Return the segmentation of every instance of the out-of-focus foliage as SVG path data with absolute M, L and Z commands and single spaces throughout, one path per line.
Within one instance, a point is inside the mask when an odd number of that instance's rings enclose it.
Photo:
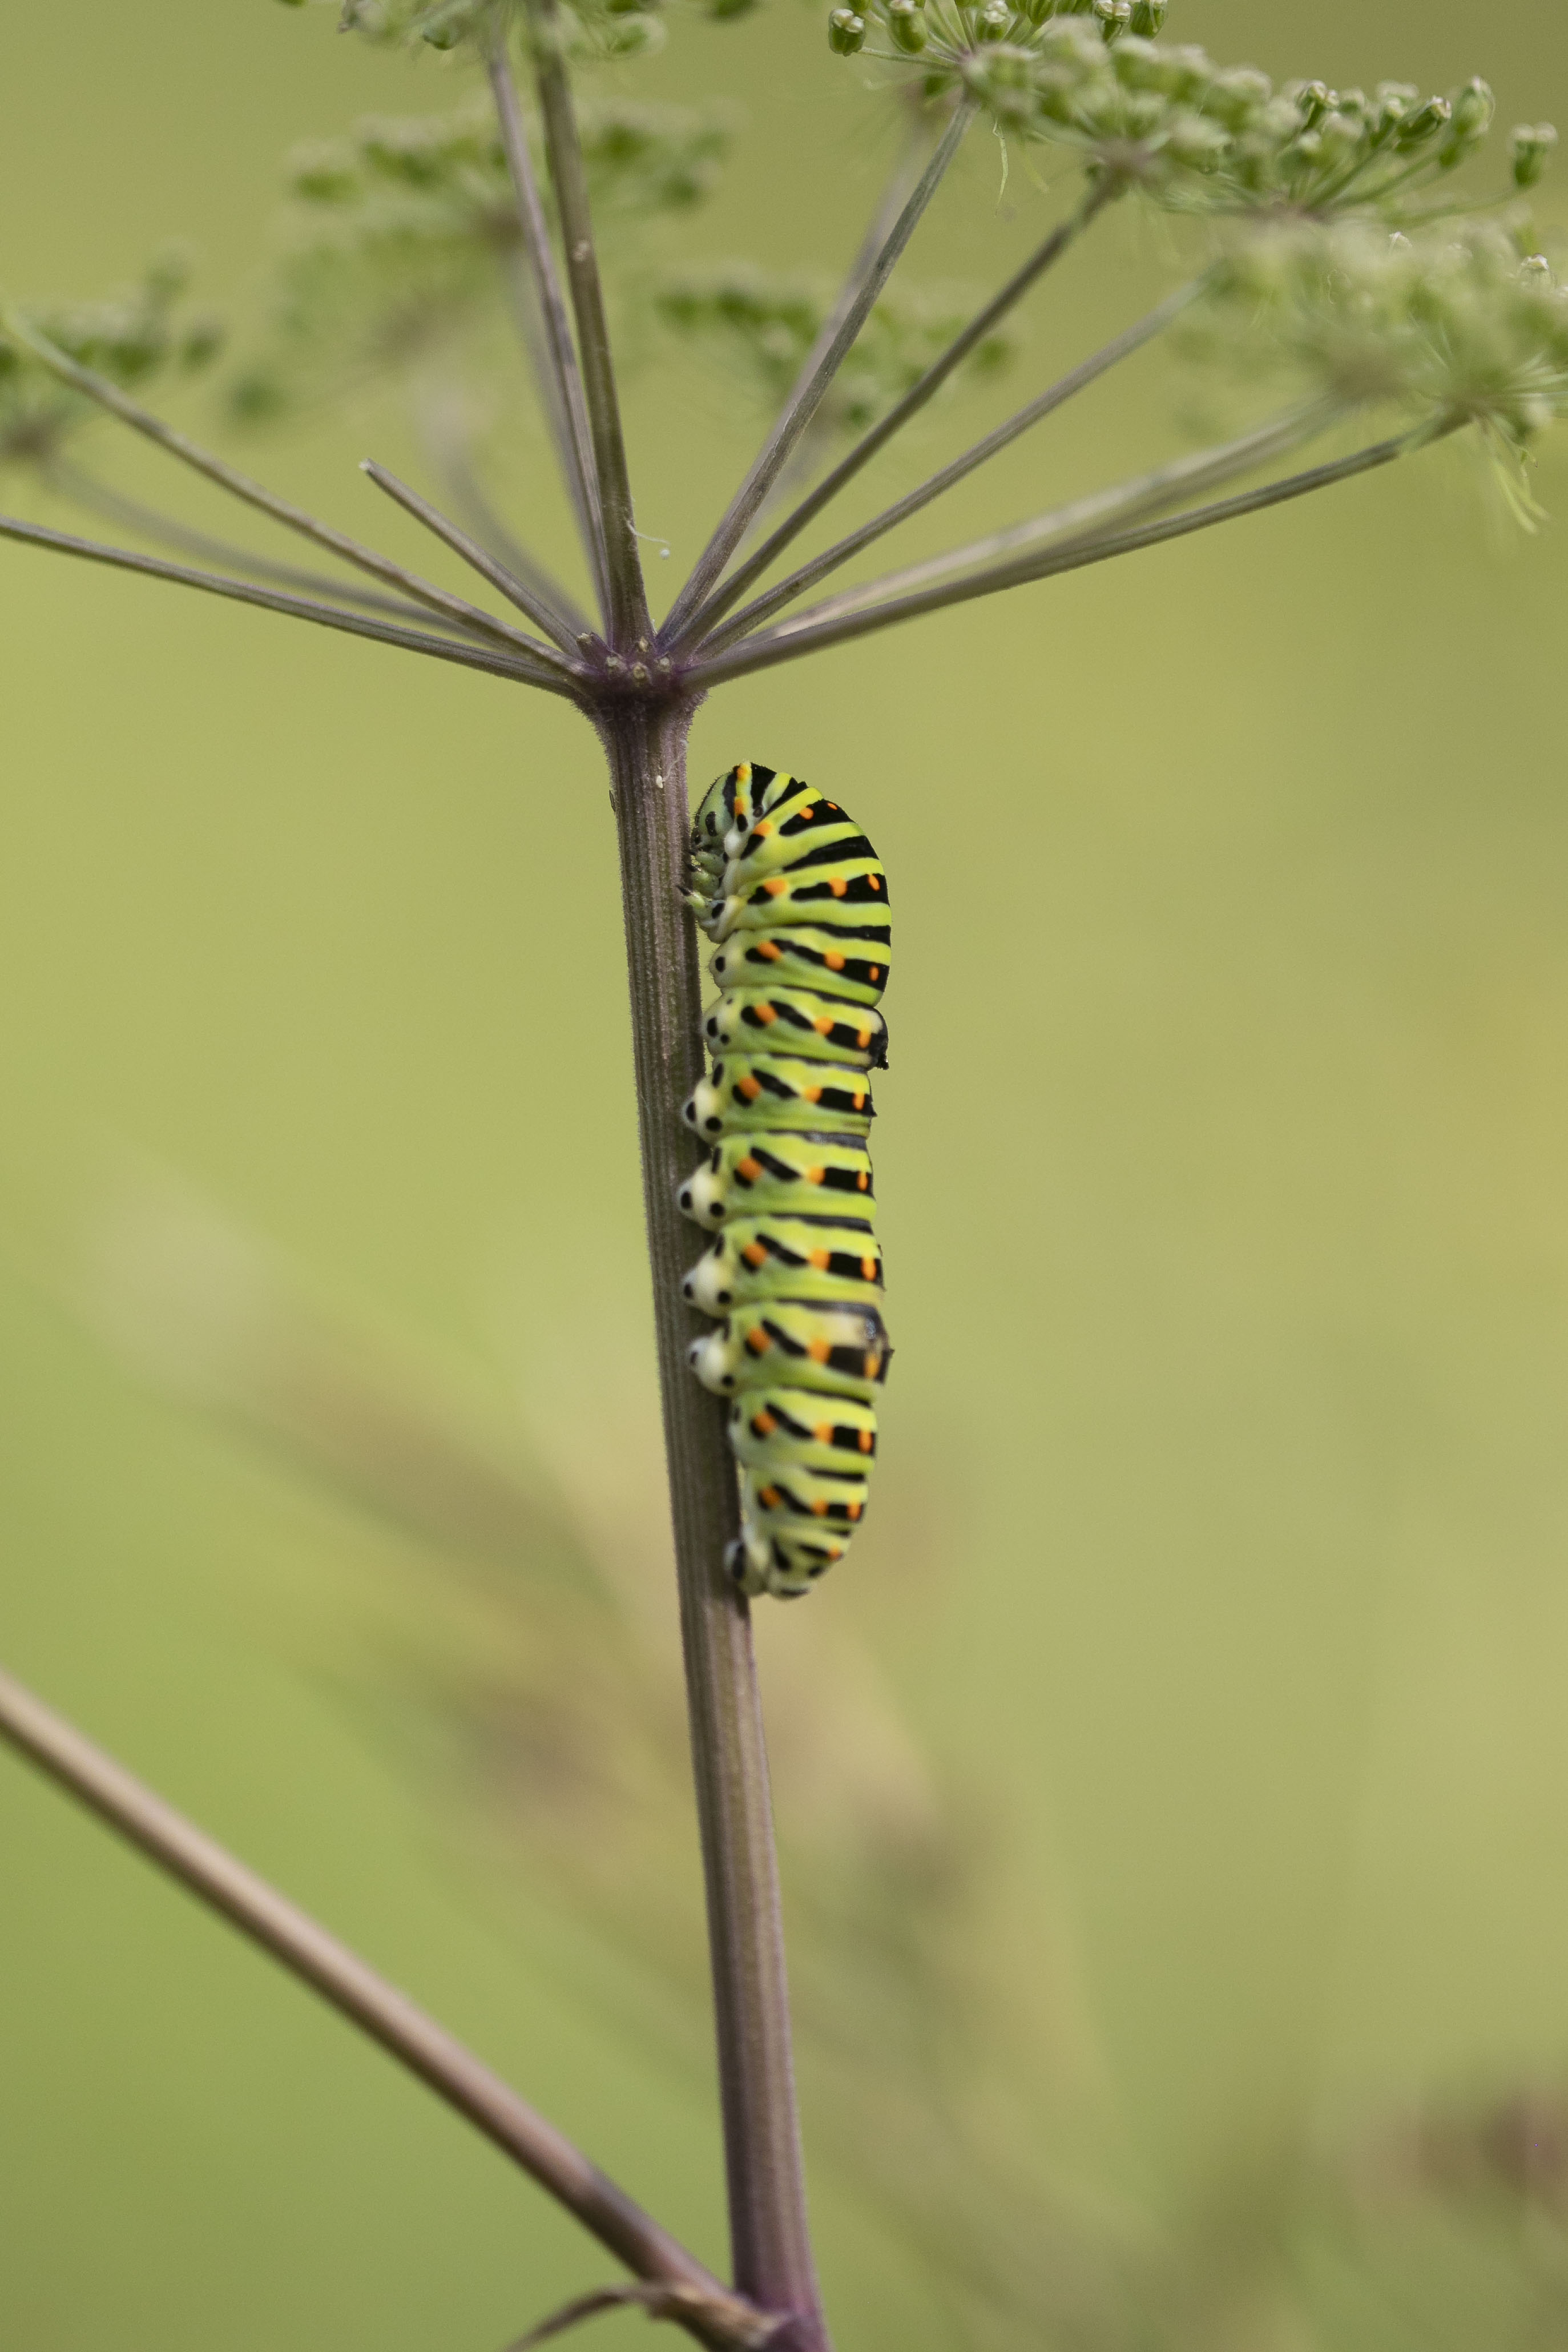
M 1019 1918 L 998 1806 L 944 1784 L 852 1633 L 826 1612 L 798 1612 L 768 1686 L 802 2083 L 821 2157 L 859 2184 L 918 2269 L 956 2345 L 998 2352 L 1556 2352 L 1568 2327 L 1568 2103 L 1548 2085 L 1424 2103 L 1388 2118 L 1288 2133 L 1237 2159 L 1177 2227 L 1157 2225 L 1120 2195 L 1041 2164 L 1040 2120 L 1071 2098 L 1049 1930 Z M 692 1832 L 685 1709 L 665 1614 L 652 1608 L 660 1546 L 645 1505 L 660 1465 L 599 1439 L 591 1457 L 528 1461 L 416 1364 L 321 1307 L 255 1240 L 188 1197 L 157 1190 L 130 1199 L 102 1234 L 88 1303 L 101 1329 L 150 1377 L 424 1544 L 427 1570 L 392 1568 L 365 1612 L 343 1687 L 444 1805 L 444 1830 L 488 1882 L 545 1884 L 632 1966 L 594 1988 L 696 2078 L 706 2063 L 707 1978 Z
M 781 404 L 831 311 L 834 289 L 811 278 L 773 276 L 737 263 L 669 277 L 653 293 L 656 317 L 706 357 L 737 373 L 758 403 L 769 412 Z M 823 403 L 823 432 L 862 432 L 897 401 L 967 323 L 978 299 L 970 289 L 896 286 L 879 299 Z M 956 379 L 978 380 L 998 373 L 1013 355 L 1013 340 L 999 329 L 981 340 Z
M 298 149 L 287 166 L 291 209 L 267 345 L 238 375 L 230 393 L 236 413 L 251 421 L 271 418 L 312 397 L 455 357 L 464 340 L 484 326 L 508 297 L 524 301 L 518 215 L 493 112 L 483 100 L 441 115 L 366 120 L 343 137 Z M 734 131 L 730 112 L 604 100 L 581 109 L 581 135 L 596 215 L 623 237 L 700 205 L 711 194 Z
M 99 301 L 30 303 L 23 306 L 27 320 L 69 356 L 125 389 L 201 370 L 214 360 L 223 342 L 222 328 L 213 317 L 182 310 L 179 302 L 188 282 L 189 266 L 183 252 L 173 249 L 153 259 L 138 286 Z M 74 392 L 0 330 L 0 463 L 47 468 L 74 432 L 100 414 L 92 403 Z

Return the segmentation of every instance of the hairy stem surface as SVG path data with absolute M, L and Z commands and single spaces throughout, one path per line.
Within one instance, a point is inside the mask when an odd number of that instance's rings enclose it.
M 798 2315 L 794 2352 L 826 2352 L 808 2229 L 767 1761 L 747 1606 L 723 1570 L 724 1546 L 738 1530 L 737 1491 L 722 1402 L 697 1385 L 685 1359 L 699 1321 L 683 1301 L 679 1283 L 701 1244 L 674 1199 L 699 1150 L 678 1111 L 702 1071 L 699 976 L 694 927 L 684 906 L 688 824 L 685 754 L 692 708 L 627 705 L 599 718 L 612 772 L 621 857 L 643 1181 L 696 1790 L 707 1900 L 735 2283 L 756 2304 Z

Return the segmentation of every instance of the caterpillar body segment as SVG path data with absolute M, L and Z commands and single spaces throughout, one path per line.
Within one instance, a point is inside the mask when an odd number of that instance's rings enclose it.
M 717 1226 L 727 1214 L 780 1210 L 797 1213 L 826 1213 L 837 1207 L 874 1223 L 875 1202 L 869 1150 L 860 1139 L 787 1131 L 726 1137 L 678 1191 L 680 1209 L 700 1225 Z
M 708 965 L 715 981 L 725 991 L 774 983 L 795 987 L 820 988 L 857 1003 L 874 1003 L 885 988 L 891 959 L 889 925 L 862 926 L 855 932 L 806 926 L 782 932 L 738 932 L 716 950 Z
M 682 1211 L 716 1237 L 682 1285 L 688 1301 L 722 1322 L 691 1345 L 689 1361 L 703 1385 L 731 1399 L 727 1433 L 739 1465 L 742 1530 L 727 1564 L 745 1591 L 796 1598 L 841 1557 L 863 1516 L 876 1443 L 876 1399 L 892 1354 L 881 1312 L 883 1272 L 867 1137 L 873 1112 L 868 1073 L 887 1066 L 887 1027 L 876 1009 L 892 960 L 886 877 L 871 844 L 844 809 L 796 777 L 743 762 L 710 787 L 692 823 L 690 908 L 715 947 L 709 968 L 722 992 L 704 1022 L 714 1066 L 684 1107 L 684 1118 L 712 1148 L 676 1194 Z
M 726 1395 L 788 1384 L 794 1391 L 815 1391 L 871 1402 L 886 1378 L 891 1348 L 877 1307 L 869 1302 L 768 1300 L 751 1302 L 732 1311 L 720 1328 L 692 1343 L 688 1360 L 699 1381 L 713 1391 Z
M 749 1053 L 764 1047 L 806 1058 L 821 1058 L 870 1069 L 886 1067 L 886 1024 L 873 1008 L 815 992 L 782 987 L 737 989 L 725 992 L 704 1023 L 709 1051 Z
M 727 1221 L 712 1245 L 684 1278 L 684 1296 L 702 1311 L 716 1316 L 763 1298 L 846 1298 L 876 1300 L 883 1284 L 880 1248 L 868 1224 L 796 1218 L 749 1217 Z
M 853 1066 L 762 1054 L 727 1055 L 715 1064 L 709 1078 L 700 1081 L 682 1110 L 684 1118 L 706 1139 L 723 1134 L 750 1134 L 761 1129 L 799 1129 L 809 1125 L 824 1133 L 865 1136 L 874 1114 L 867 1073 Z

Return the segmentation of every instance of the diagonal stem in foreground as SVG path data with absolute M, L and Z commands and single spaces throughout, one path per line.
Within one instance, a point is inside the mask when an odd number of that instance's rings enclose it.
M 938 187 L 974 115 L 972 101 L 959 102 L 915 184 L 883 238 L 862 257 L 771 431 L 672 607 L 662 631 L 665 644 L 685 644 L 694 614 L 713 590 L 814 415 Z
M 0 537 L 188 587 L 214 595 L 526 683 L 573 699 L 576 674 L 555 663 L 549 648 L 539 646 L 535 658 L 520 645 L 515 652 L 465 634 L 445 636 L 399 627 L 352 611 L 178 564 L 159 558 L 63 533 L 0 514 Z
M 993 298 L 984 305 L 914 384 L 731 574 L 720 583 L 690 617 L 683 632 L 683 644 L 700 641 L 756 580 L 761 578 L 794 540 L 934 396 L 1023 296 L 1065 253 L 1122 187 L 1123 183 L 1109 173 L 1095 181 L 1074 213 L 1050 234 Z
M 1048 388 L 935 475 L 801 567 L 737 614 L 706 642 L 718 649 L 756 629 L 783 607 L 952 488 L 1160 332 L 1191 302 L 1199 289 L 1196 282 L 1178 290 Z
M 669 2314 L 713 2346 L 756 2345 L 768 2317 L 726 2289 L 675 2240 L 542 2116 L 444 2029 L 329 1933 L 172 1807 L 17 1682 L 0 1671 L 0 1738 L 312 1989 L 468 2119 L 570 2212 L 641 2279 L 674 2289 Z
M 601 712 L 598 722 L 613 776 L 629 970 L 640 1139 L 696 1796 L 705 1869 L 735 2283 L 759 2307 L 796 2315 L 789 2352 L 828 2352 L 808 2226 L 793 2071 L 786 1972 L 766 1753 L 747 1604 L 723 1570 L 724 1545 L 738 1532 L 737 1488 L 723 1402 L 697 1384 L 686 1360 L 699 1320 L 683 1301 L 680 1280 L 700 1244 L 674 1199 L 699 1150 L 679 1108 L 704 1069 L 695 928 L 685 908 L 688 826 L 685 745 L 694 706 L 627 703 Z
M 938 609 L 1053 576 L 1175 539 L 1292 499 L 1385 465 L 1457 429 L 1460 419 L 1439 429 L 1399 436 L 1258 488 L 1134 530 L 1086 536 L 1044 551 L 881 603 L 846 610 L 836 617 L 752 638 L 707 665 L 697 665 L 686 676 L 694 689 L 852 639 Z

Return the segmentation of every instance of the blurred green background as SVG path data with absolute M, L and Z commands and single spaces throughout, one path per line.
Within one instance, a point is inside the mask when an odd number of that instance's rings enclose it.
M 1568 2073 L 1568 806 L 1562 786 L 1563 535 L 1505 526 L 1479 467 L 1449 451 L 1308 504 L 726 688 L 697 719 L 693 778 L 752 755 L 829 782 L 863 820 L 892 873 L 901 947 L 877 1150 L 899 1355 L 874 1515 L 849 1568 L 802 1612 L 760 1612 L 807 2023 L 806 2121 L 825 2276 L 844 2346 L 1084 2341 L 1120 2324 L 975 2292 L 888 2151 L 930 2144 L 973 2188 L 979 2146 L 1026 2188 L 977 2221 L 1061 2280 L 1123 2248 L 1201 2273 L 1195 2344 L 1562 2344 L 1568 2310 L 1497 2276 L 1542 2257 L 1541 2215 L 1504 2218 L 1505 2257 L 1400 2239 L 1421 2279 L 1360 2297 L 1344 2252 L 1249 2302 L 1302 2147 L 1344 2146 L 1416 2100 L 1504 2102 Z M 0 1657 L 444 2015 L 716 2263 L 725 2242 L 686 1830 L 611 818 L 593 740 L 565 709 L 497 683 L 10 548 L 2 550 Z M 606 2265 L 497 2156 L 16 1765 L 0 1759 L 0 2343 L 34 2352 L 491 2351 Z M 280 152 L 364 112 L 451 104 L 451 76 L 334 37 L 330 12 L 83 0 L 7 25 L 0 281 L 18 295 L 106 291 L 179 234 L 242 338 L 268 261 Z M 628 92 L 733 94 L 751 128 L 694 249 L 825 267 L 852 251 L 890 149 L 866 76 L 828 60 L 816 12 L 781 0 L 754 21 L 677 27 Z M 1176 0 L 1169 32 L 1281 73 L 1496 83 L 1502 121 L 1568 115 L 1568 28 L 1558 7 Z M 1106 478 L 1176 442 L 1187 389 L 1143 365 L 951 502 L 915 552 Z M 647 362 L 627 391 L 643 521 L 689 561 L 757 430 L 724 381 Z M 1172 267 L 1166 230 L 1118 220 L 1037 301 L 1015 374 L 936 422 L 880 478 L 894 487 L 1130 316 Z M 242 460 L 382 546 L 416 544 L 352 468 L 365 450 L 413 467 L 392 405 L 371 400 Z M 1039 233 L 1046 198 L 977 136 L 920 243 L 917 273 L 988 282 Z M 500 1531 L 465 1532 L 358 1395 L 356 1381 L 497 1468 Z M 596 1807 L 579 1838 L 517 1711 L 551 1701 Z M 519 427 L 512 506 L 570 560 L 538 443 Z M 868 2020 L 853 2083 L 832 2062 L 852 2003 Z M 867 1909 L 852 1839 L 896 1867 Z M 1537 488 L 1561 516 L 1568 461 L 1554 454 Z M 143 490 L 166 478 L 120 452 L 115 478 Z

